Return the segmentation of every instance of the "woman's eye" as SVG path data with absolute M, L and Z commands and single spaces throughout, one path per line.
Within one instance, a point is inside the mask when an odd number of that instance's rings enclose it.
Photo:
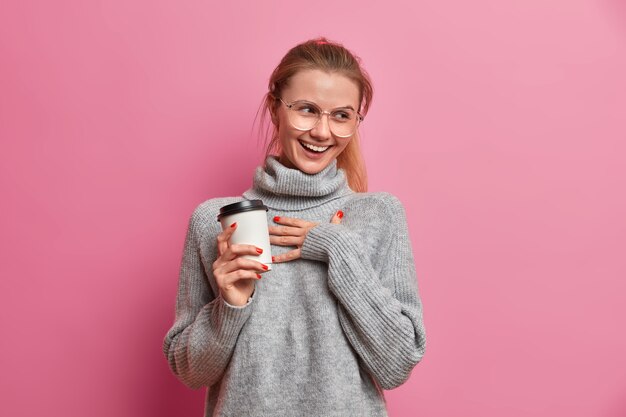
M 318 113 L 317 112 L 317 111 L 314 107 L 306 105 L 301 105 L 296 108 L 297 111 L 301 113 L 314 114 Z
M 333 117 L 338 120 L 344 121 L 345 120 L 349 120 L 351 119 L 351 115 L 349 113 L 345 112 L 337 112 L 333 114 Z

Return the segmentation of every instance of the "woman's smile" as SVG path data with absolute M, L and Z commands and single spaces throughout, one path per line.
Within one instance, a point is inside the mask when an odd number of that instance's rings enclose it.
M 317 153 L 322 153 L 326 151 L 326 150 L 330 148 L 330 146 L 318 146 L 306 143 L 307 142 L 299 141 L 302 146 L 307 150 L 311 150 Z

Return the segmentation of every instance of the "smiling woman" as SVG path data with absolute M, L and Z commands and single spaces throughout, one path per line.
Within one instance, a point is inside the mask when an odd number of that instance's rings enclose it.
M 273 72 L 263 106 L 273 125 L 264 164 L 257 168 L 252 187 L 240 196 L 210 199 L 197 206 L 190 219 L 180 272 L 175 322 L 165 337 L 163 349 L 173 372 L 190 388 L 208 387 L 204 416 L 387 416 L 384 391 L 403 384 L 424 354 L 426 342 L 423 318 L 405 212 L 400 200 L 388 193 L 368 193 L 364 166 L 358 144 L 358 128 L 372 101 L 372 84 L 356 57 L 341 45 L 322 38 L 306 42 L 291 49 Z M 272 251 L 272 269 L 254 259 L 264 251 L 254 246 L 229 243 L 238 225 L 234 223 L 224 231 L 215 220 L 222 206 L 247 200 L 262 200 L 273 223 L 268 229 Z
M 360 151 L 358 126 L 368 112 L 373 96 L 373 89 L 371 81 L 366 71 L 360 64 L 360 59 L 341 45 L 330 42 L 323 38 L 302 43 L 291 49 L 283 58 L 272 74 L 269 81 L 269 90 L 264 99 L 264 111 L 271 116 L 272 126 L 272 135 L 267 147 L 266 157 L 273 153 L 280 155 L 282 163 L 288 161 L 297 166 L 288 156 L 290 152 L 285 148 L 296 148 L 288 139 L 297 140 L 306 148 L 332 146 L 334 139 L 341 148 L 331 156 L 320 158 L 323 162 L 307 167 L 313 170 L 336 157 L 337 167 L 345 171 L 349 185 L 354 191 L 367 192 L 367 183 L 365 165 Z M 285 113 L 284 109 L 311 112 L 315 115 L 315 122 L 309 125 L 299 126 L 293 117 L 294 111 Z M 352 117 L 347 124 L 350 129 L 338 127 L 341 114 L 334 112 L 342 109 L 348 112 L 347 115 Z M 293 107 L 296 103 L 310 102 L 312 108 Z M 320 106 L 325 109 L 332 109 L 325 124 L 323 115 L 327 113 L 321 110 Z M 317 158 L 309 152 L 309 158 Z
M 278 122 L 278 137 L 282 150 L 279 160 L 285 166 L 298 169 L 309 174 L 317 174 L 344 151 L 354 133 L 358 119 L 354 109 L 358 108 L 359 95 L 358 85 L 346 76 L 338 73 L 330 73 L 315 69 L 300 71 L 293 76 L 289 85 L 280 94 L 288 99 L 279 98 L 279 102 L 285 105 L 273 109 L 277 114 L 273 116 Z M 333 111 L 321 111 L 320 106 Z

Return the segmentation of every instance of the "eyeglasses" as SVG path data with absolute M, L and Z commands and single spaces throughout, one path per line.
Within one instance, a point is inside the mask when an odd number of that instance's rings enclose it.
M 330 111 L 323 111 L 314 103 L 304 100 L 298 100 L 291 103 L 287 103 L 281 98 L 278 99 L 288 108 L 288 118 L 292 126 L 296 129 L 302 131 L 308 131 L 314 128 L 320 121 L 323 115 L 328 115 L 328 121 L 330 130 L 336 137 L 347 138 L 354 134 L 359 124 L 364 118 L 357 112 L 351 108 L 337 108 Z

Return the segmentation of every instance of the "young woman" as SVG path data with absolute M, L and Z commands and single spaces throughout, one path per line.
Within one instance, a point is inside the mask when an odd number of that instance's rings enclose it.
M 211 199 L 199 205 L 191 216 L 182 261 L 174 325 L 166 335 L 163 348 L 173 373 L 190 388 L 208 387 L 204 416 L 387 416 L 383 391 L 402 385 L 424 354 L 426 340 L 413 258 L 404 209 L 399 200 L 389 193 L 367 193 L 365 172 L 358 144 L 358 127 L 372 100 L 372 84 L 356 57 L 341 45 L 321 38 L 306 42 L 291 49 L 273 72 L 264 104 L 274 128 L 264 166 L 257 168 L 252 187 L 240 197 Z M 236 224 L 223 231 L 216 219 L 221 206 L 246 199 L 261 199 L 268 208 L 273 264 L 269 272 L 263 264 L 240 255 L 258 255 L 260 248 L 228 243 Z

